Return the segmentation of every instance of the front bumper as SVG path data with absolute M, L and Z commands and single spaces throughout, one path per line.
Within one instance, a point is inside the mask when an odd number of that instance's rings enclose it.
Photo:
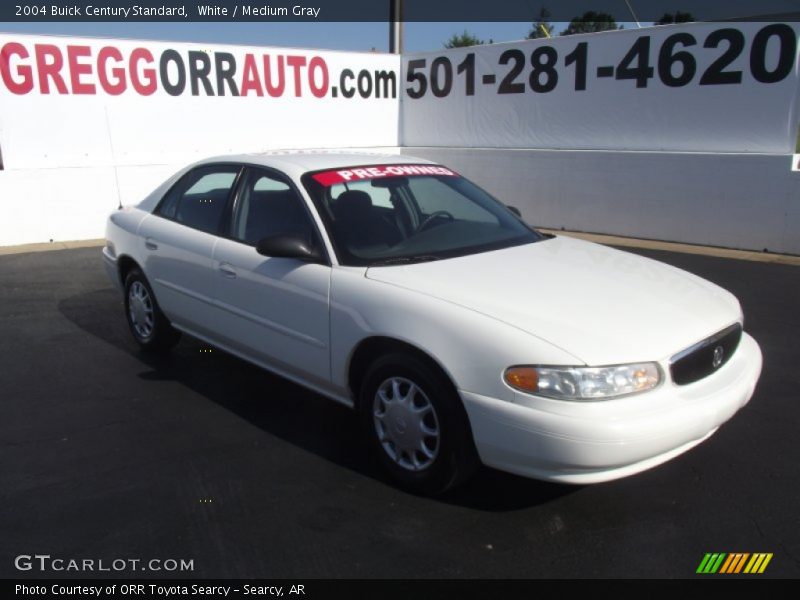
M 762 356 L 758 345 L 752 337 L 745 333 L 735 354 L 719 371 L 693 384 L 678 387 L 669 380 L 652 392 L 615 400 L 587 403 L 544 402 L 539 408 L 460 391 L 471 425 L 477 449 L 484 464 L 506 471 L 538 479 L 577 484 L 597 483 L 631 475 L 656 466 L 688 450 L 713 434 L 719 426 L 732 417 L 752 396 L 762 368 Z

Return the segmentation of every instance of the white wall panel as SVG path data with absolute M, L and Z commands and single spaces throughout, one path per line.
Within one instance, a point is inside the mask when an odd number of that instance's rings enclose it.
M 443 163 L 476 182 L 505 203 L 517 206 L 527 221 L 538 226 L 734 248 L 800 254 L 800 172 L 791 170 L 791 155 L 685 153 L 433 148 L 407 147 L 402 152 Z

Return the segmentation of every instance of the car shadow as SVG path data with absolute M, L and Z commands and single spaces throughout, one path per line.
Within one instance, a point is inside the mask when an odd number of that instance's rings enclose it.
M 145 380 L 176 382 L 219 405 L 266 432 L 340 466 L 391 486 L 367 451 L 353 412 L 346 407 L 185 334 L 170 354 L 154 355 L 141 352 L 128 331 L 122 312 L 122 301 L 117 291 L 110 287 L 68 297 L 59 302 L 58 307 L 63 316 L 87 333 L 136 358 L 144 368 L 141 372 L 129 374 Z M 473 509 L 497 512 L 518 510 L 542 504 L 576 491 L 579 487 L 537 481 L 482 467 L 470 481 L 434 500 Z

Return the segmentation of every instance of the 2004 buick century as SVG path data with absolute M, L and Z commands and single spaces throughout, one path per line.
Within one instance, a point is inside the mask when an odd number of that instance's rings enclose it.
M 751 399 L 763 363 L 758 345 L 742 328 L 743 318 L 738 299 L 718 286 L 665 264 L 588 242 L 540 233 L 523 222 L 516 213 L 449 168 L 405 156 L 322 153 L 290 153 L 217 157 L 182 169 L 136 206 L 116 210 L 108 219 L 104 261 L 110 277 L 124 293 L 125 314 L 133 336 L 144 350 L 168 350 L 183 331 L 356 409 L 375 453 L 398 484 L 425 493 L 438 493 L 467 478 L 479 463 L 534 478 L 581 484 L 628 476 L 667 461 L 706 439 Z

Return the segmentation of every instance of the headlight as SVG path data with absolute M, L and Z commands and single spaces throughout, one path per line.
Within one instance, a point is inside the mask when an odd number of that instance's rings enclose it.
M 520 391 L 556 399 L 576 401 L 607 399 L 646 391 L 654 388 L 661 382 L 661 370 L 657 364 L 652 362 L 600 367 L 522 366 L 511 367 L 505 371 L 504 378 L 507 384 Z

